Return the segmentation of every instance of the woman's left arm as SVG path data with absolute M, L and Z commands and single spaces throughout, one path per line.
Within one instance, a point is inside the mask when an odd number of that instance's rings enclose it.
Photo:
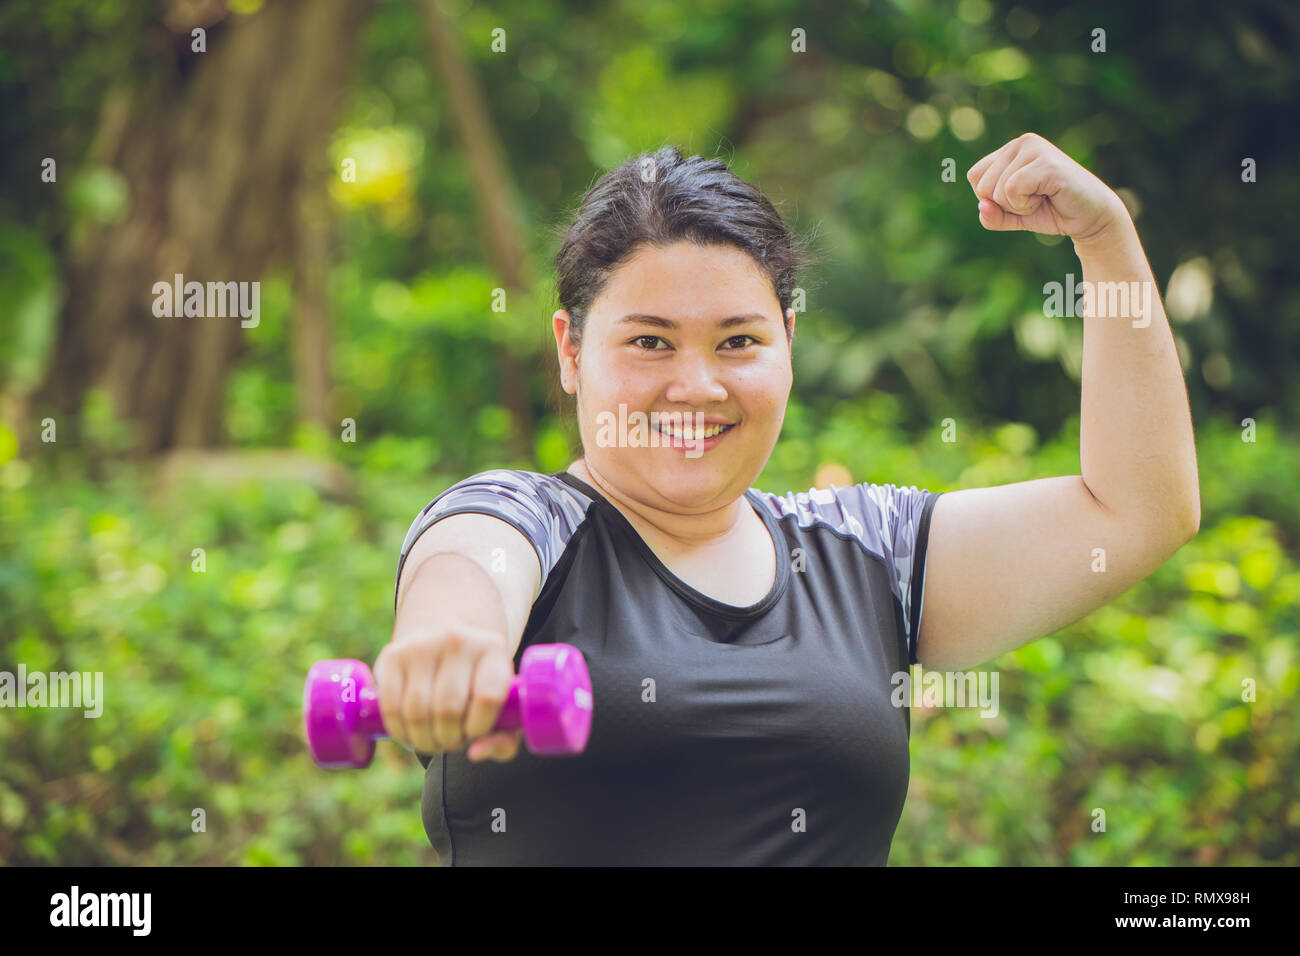
M 979 201 L 980 220 L 989 230 L 1022 230 L 1070 236 L 1083 268 L 1083 344 L 1080 455 L 1081 474 L 945 493 L 934 506 L 927 546 L 923 612 L 917 650 L 922 666 L 958 670 L 980 664 L 1081 618 L 1148 575 L 1197 533 L 1201 515 L 1193 428 L 1180 361 L 1156 285 L 1133 224 L 1121 200 L 1106 185 L 1044 138 L 1028 132 L 980 160 L 967 174 Z

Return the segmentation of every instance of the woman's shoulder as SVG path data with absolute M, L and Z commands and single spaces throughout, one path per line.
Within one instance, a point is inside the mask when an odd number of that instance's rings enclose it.
M 522 469 L 492 468 L 480 471 L 455 481 L 447 490 L 464 487 L 497 485 L 509 488 L 529 489 L 550 492 L 569 487 L 556 475 Z
M 409 527 L 400 552 L 398 570 L 419 536 L 440 519 L 460 514 L 485 514 L 506 522 L 517 530 L 531 543 L 538 554 L 544 580 L 585 518 L 591 501 L 584 493 L 561 480 L 558 476 L 520 469 L 488 469 L 455 481 L 435 496 L 419 513 Z
M 788 491 L 781 495 L 752 488 L 752 492 L 780 519 L 790 518 L 800 528 L 828 527 L 839 533 L 857 538 L 868 549 L 886 556 L 904 539 L 914 535 L 921 516 L 939 495 L 914 485 L 880 484 L 862 482 L 843 486 L 811 487 L 805 491 Z
M 478 472 L 456 481 L 439 494 L 431 503 L 431 508 L 453 497 L 459 504 L 470 501 L 512 503 L 522 507 L 554 512 L 569 517 L 577 517 L 587 509 L 591 502 L 590 496 L 562 479 L 559 473 L 550 474 L 521 469 L 494 468 Z

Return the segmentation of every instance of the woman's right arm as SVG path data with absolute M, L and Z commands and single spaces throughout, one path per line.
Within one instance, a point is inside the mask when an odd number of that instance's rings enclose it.
M 440 519 L 421 534 L 406 557 L 399 582 L 393 637 L 376 660 L 374 669 L 382 717 L 389 735 L 428 755 L 457 750 L 474 741 L 468 756 L 507 760 L 516 755 L 522 737 L 520 730 L 488 734 L 505 702 L 514 673 L 513 659 L 541 582 L 541 566 L 531 543 L 511 525 L 491 515 L 464 513 Z

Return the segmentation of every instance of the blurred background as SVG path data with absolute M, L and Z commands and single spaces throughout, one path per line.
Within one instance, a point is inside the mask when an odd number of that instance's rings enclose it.
M 488 467 L 563 470 L 578 450 L 568 402 L 557 401 L 551 258 L 579 197 L 602 171 L 664 143 L 727 160 L 816 245 L 794 352 L 795 388 L 781 440 L 757 487 L 775 492 L 864 481 L 949 490 L 1078 473 L 1080 320 L 1044 316 L 1042 284 L 1082 272 L 1068 240 L 982 230 L 965 169 L 1027 129 L 1045 136 L 1120 192 L 1133 214 L 1176 335 L 1195 420 L 1202 482 L 1202 532 L 1150 578 L 1079 623 L 986 665 L 1001 671 L 999 718 L 953 708 L 913 712 L 911 787 L 891 864 L 1298 864 L 1300 516 L 1297 70 L 1300 8 L 1288 0 L 1220 5 L 897 0 L 811 5 L 794 0 L 561 2 L 542 0 L 7 0 L 0 17 L 0 670 L 103 672 L 103 716 L 56 708 L 0 710 L 0 861 L 10 864 L 434 864 L 419 812 L 422 771 L 410 752 L 386 743 L 369 771 L 331 774 L 312 765 L 301 734 L 301 688 L 309 664 L 327 656 L 372 660 L 391 635 L 397 553 L 412 518 L 450 483 Z M 155 316 L 155 282 L 260 282 L 259 320 Z M 957 442 L 940 440 L 945 418 L 957 422 Z

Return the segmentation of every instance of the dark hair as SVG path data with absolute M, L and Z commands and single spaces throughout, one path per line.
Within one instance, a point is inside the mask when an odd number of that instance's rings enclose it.
M 643 152 L 604 174 L 584 195 L 569 226 L 562 227 L 563 239 L 555 258 L 558 305 L 569 312 L 571 338 L 579 345 L 590 308 L 618 266 L 645 244 L 664 246 L 685 240 L 702 245 L 731 245 L 749 254 L 769 278 L 780 305 L 788 339 L 792 334 L 785 321 L 800 270 L 815 263 L 804 240 L 793 236 L 775 207 L 757 188 L 732 173 L 724 161 L 696 156 L 684 158 L 678 148 L 666 144 L 653 153 Z
M 749 254 L 769 277 L 784 316 L 790 305 L 799 270 L 815 263 L 802 240 L 793 237 L 773 204 L 754 186 L 732 173 L 724 161 L 696 156 L 685 158 L 676 146 L 664 146 L 653 153 L 642 153 L 603 175 L 584 195 L 555 257 L 558 304 L 571 315 L 571 336 L 579 343 L 588 311 L 615 269 L 643 244 L 666 246 L 685 239 L 701 245 L 729 244 Z

